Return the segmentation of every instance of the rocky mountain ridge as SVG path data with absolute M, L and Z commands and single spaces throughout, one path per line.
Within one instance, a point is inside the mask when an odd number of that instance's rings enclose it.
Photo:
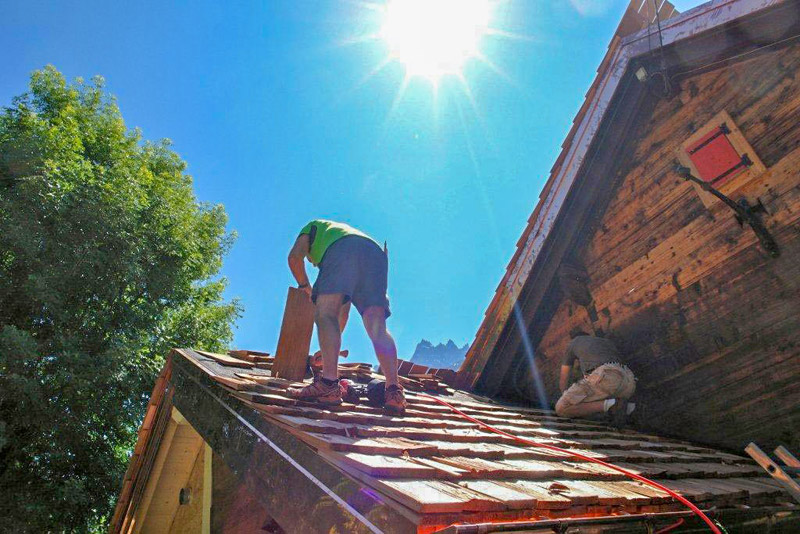
M 463 361 L 469 346 L 466 342 L 461 348 L 452 340 L 434 345 L 430 341 L 423 339 L 418 344 L 412 356 L 409 361 L 413 363 L 429 367 L 457 370 Z

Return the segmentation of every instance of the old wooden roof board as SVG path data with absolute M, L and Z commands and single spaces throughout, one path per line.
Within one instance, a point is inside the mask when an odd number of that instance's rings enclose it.
M 285 428 L 346 474 L 363 483 L 426 525 L 462 514 L 471 521 L 485 517 L 497 520 L 521 517 L 548 517 L 553 513 L 581 516 L 589 510 L 636 512 L 645 509 L 675 510 L 678 506 L 671 498 L 605 467 L 520 444 L 441 411 L 442 406 L 417 393 L 407 392 L 415 416 L 404 418 L 384 416 L 369 406 L 344 404 L 333 409 L 297 403 L 281 389 L 267 395 L 234 390 L 219 385 L 225 395 L 259 411 L 265 421 Z M 557 438 L 533 436 L 534 441 L 552 443 L 583 454 L 587 451 L 603 458 L 625 460 L 618 465 L 672 484 L 709 505 L 750 504 L 751 495 L 760 505 L 773 504 L 787 498 L 751 460 L 687 443 L 612 428 L 597 422 L 564 420 L 547 411 L 508 407 L 458 392 L 444 399 L 479 418 L 484 414 L 502 422 L 511 430 L 548 430 L 555 425 Z M 199 366 L 211 379 L 226 378 L 232 368 L 212 358 Z M 198 363 L 204 356 L 184 349 L 177 354 Z M 295 409 L 299 415 L 280 413 Z

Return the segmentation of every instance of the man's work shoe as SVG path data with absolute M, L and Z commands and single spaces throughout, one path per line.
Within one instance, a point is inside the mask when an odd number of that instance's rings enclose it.
M 401 416 L 404 415 L 407 406 L 407 402 L 404 395 L 402 387 L 398 385 L 394 385 L 386 387 L 385 391 L 384 412 L 388 415 L 397 415 Z
M 342 400 L 341 388 L 338 381 L 329 384 L 325 383 L 321 377 L 315 377 L 311 384 L 302 388 L 292 388 L 288 390 L 289 396 L 297 400 L 308 402 L 315 402 L 320 404 L 333 405 L 341 404 Z

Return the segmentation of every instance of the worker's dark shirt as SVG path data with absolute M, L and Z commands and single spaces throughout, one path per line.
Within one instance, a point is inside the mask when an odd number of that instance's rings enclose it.
M 587 335 L 575 337 L 570 343 L 563 361 L 563 365 L 572 366 L 575 359 L 578 359 L 582 372 L 586 375 L 590 373 L 595 368 L 606 363 L 614 362 L 623 363 L 614 343 L 606 339 Z

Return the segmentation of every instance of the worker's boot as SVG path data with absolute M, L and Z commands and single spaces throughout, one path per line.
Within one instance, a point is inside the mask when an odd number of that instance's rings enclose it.
M 608 410 L 611 417 L 611 422 L 617 429 L 621 429 L 626 425 L 629 408 L 629 403 L 624 399 L 616 399 L 616 403 Z
M 292 388 L 288 390 L 288 395 L 294 399 L 306 402 L 315 402 L 320 404 L 333 405 L 341 404 L 342 400 L 342 395 L 340 386 L 338 380 L 332 384 L 326 384 L 320 376 L 316 376 L 310 385 L 300 388 Z
M 407 406 L 407 402 L 404 395 L 402 387 L 398 385 L 392 385 L 385 388 L 384 412 L 388 415 L 395 415 L 400 416 L 404 415 Z

